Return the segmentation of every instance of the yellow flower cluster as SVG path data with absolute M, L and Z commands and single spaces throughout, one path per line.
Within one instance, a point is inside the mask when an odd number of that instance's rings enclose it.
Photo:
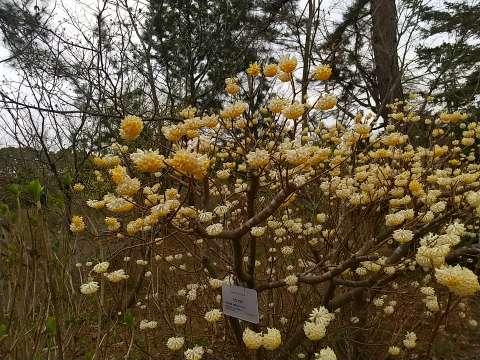
M 166 345 L 170 351 L 178 351 L 183 347 L 184 343 L 184 338 L 182 337 L 170 337 L 167 341 Z
M 442 285 L 446 286 L 452 292 L 457 295 L 461 297 L 472 296 L 480 290 L 478 278 L 470 269 L 462 267 L 459 265 L 454 266 L 445 266 L 436 270 L 435 273 L 436 280 Z
M 82 284 L 80 287 L 80 292 L 85 295 L 89 295 L 93 294 L 97 292 L 99 288 L 99 286 L 98 282 L 94 281 L 90 281 L 90 282 Z
M 327 348 L 321 349 L 319 353 L 315 353 L 315 360 L 337 360 L 337 358 L 334 352 L 330 347 L 325 347 Z
M 96 167 L 105 168 L 109 168 L 114 167 L 120 164 L 122 160 L 117 156 L 108 154 L 102 157 L 98 156 L 94 156 L 92 161 L 93 163 Z
M 425 268 L 439 268 L 445 264 L 445 258 L 448 254 L 453 246 L 457 245 L 460 241 L 461 237 L 465 234 L 465 228 L 463 224 L 456 222 L 447 227 L 445 233 L 442 235 L 429 234 L 423 237 L 420 241 L 421 246 L 417 249 L 416 260 L 419 265 Z
M 303 329 L 305 334 L 308 339 L 312 341 L 316 341 L 320 340 L 324 337 L 326 333 L 326 329 L 330 323 L 335 317 L 334 314 L 329 312 L 325 307 L 321 306 L 321 307 L 313 309 L 309 317 L 309 321 L 305 321 Z
M 408 349 L 412 349 L 416 347 L 417 336 L 416 335 L 414 332 L 407 332 L 407 333 L 404 340 L 403 341 L 404 346 Z
M 246 72 L 249 76 L 254 77 L 259 76 L 261 73 L 261 69 L 260 64 L 259 66 L 257 62 L 250 64 L 250 65 L 246 71 Z
M 153 151 L 152 149 L 146 151 L 138 149 L 136 152 L 131 154 L 130 157 L 135 166 L 136 170 L 141 172 L 154 173 L 160 170 L 165 167 L 164 161 L 164 157 L 159 154 L 158 150 Z
M 162 132 L 167 140 L 173 142 L 177 142 L 185 136 L 191 139 L 198 137 L 200 133 L 200 128 L 208 128 L 212 129 L 216 127 L 218 123 L 218 119 L 216 115 L 210 115 L 212 116 L 195 117 L 191 117 L 186 119 L 181 123 L 169 126 L 162 127 Z
M 321 65 L 314 68 L 313 77 L 314 80 L 324 81 L 329 80 L 332 74 L 332 68 L 328 65 Z
M 458 123 L 458 122 L 466 120 L 468 117 L 468 115 L 463 113 L 458 112 L 450 113 L 446 113 L 444 112 L 440 114 L 439 119 L 444 123 Z
M 247 103 L 238 101 L 232 104 L 230 104 L 224 107 L 224 108 L 220 113 L 220 115 L 223 119 L 230 120 L 234 119 L 240 116 L 245 112 L 248 110 L 248 105 Z
M 289 164 L 294 166 L 298 166 L 302 165 L 305 172 L 311 170 L 311 167 L 316 167 L 322 162 L 328 159 L 332 151 L 328 148 L 320 148 L 317 146 L 306 145 L 304 146 L 296 146 L 292 144 L 285 143 L 281 150 L 282 150 L 282 158 Z
M 111 194 L 105 202 L 106 206 L 106 208 L 109 210 L 115 213 L 124 213 L 129 211 L 133 209 L 135 205 L 134 204 L 132 200 L 127 198 L 116 197 L 112 195 Z
M 193 118 L 197 112 L 197 108 L 192 106 L 187 106 L 187 107 L 180 111 L 179 114 L 179 115 L 185 119 Z
M 288 100 L 276 98 L 273 98 L 268 104 L 268 110 L 269 110 L 273 113 L 281 113 L 286 106 L 288 106 Z
M 117 231 L 121 226 L 121 225 L 117 218 L 113 217 L 105 217 L 104 222 L 107 227 L 109 231 Z
M 166 159 L 165 163 L 172 167 L 176 170 L 184 175 L 192 177 L 196 179 L 202 179 L 206 175 L 211 162 L 207 155 L 202 155 L 198 153 L 189 151 L 187 150 L 181 149 L 176 151 L 172 158 Z
M 305 111 L 305 105 L 300 103 L 296 102 L 295 103 L 288 105 L 284 107 L 282 113 L 285 117 L 287 119 L 293 119 L 293 120 L 297 119 L 303 115 Z
M 130 197 L 134 195 L 140 190 L 141 186 L 139 179 L 135 178 L 131 178 L 130 176 L 126 175 L 125 175 L 122 180 L 123 181 L 119 182 L 115 190 L 115 191 L 118 195 L 126 197 Z
M 84 185 L 80 183 L 75 183 L 73 187 L 73 191 L 78 192 L 82 192 L 85 188 L 85 186 Z
M 296 70 L 297 64 L 297 60 L 295 56 L 291 56 L 285 55 L 279 59 L 278 65 L 281 71 L 285 73 L 291 73 Z
M 259 169 L 263 168 L 267 165 L 270 160 L 270 154 L 265 150 L 261 149 L 257 149 L 254 151 L 249 152 L 246 156 L 247 164 L 253 168 L 254 169 Z
M 74 215 L 71 220 L 70 229 L 72 232 L 77 233 L 83 232 L 85 229 L 85 224 L 82 216 Z
M 243 333 L 243 340 L 246 347 L 251 350 L 255 350 L 259 349 L 262 345 L 262 335 L 261 333 L 257 333 L 254 331 L 248 328 L 247 327 Z
M 221 320 L 222 318 L 222 312 L 218 309 L 214 309 L 207 312 L 204 317 L 208 323 L 215 323 Z
M 124 140 L 131 141 L 137 139 L 140 134 L 143 130 L 144 126 L 142 119 L 136 116 L 131 115 L 124 118 L 121 123 L 120 135 Z
M 265 77 L 274 77 L 278 72 L 278 65 L 276 64 L 268 64 L 264 66 L 264 73 Z
M 332 109 L 337 105 L 337 101 L 336 96 L 331 94 L 321 96 L 315 106 L 318 109 L 325 111 Z
M 128 276 L 123 269 L 119 269 L 109 273 L 105 273 L 104 275 L 109 281 L 113 283 L 117 283 L 123 280 L 125 280 L 129 278 L 129 274 Z
M 262 346 L 266 349 L 271 351 L 277 349 L 281 344 L 281 334 L 279 330 L 274 328 L 267 328 L 267 334 L 258 333 L 248 328 L 246 328 L 243 334 L 243 340 L 246 347 L 251 350 L 255 350 L 260 348 Z
M 225 81 L 226 85 L 225 90 L 229 95 L 235 95 L 240 91 L 240 87 L 238 84 L 238 83 L 237 79 L 233 78 L 227 78 Z

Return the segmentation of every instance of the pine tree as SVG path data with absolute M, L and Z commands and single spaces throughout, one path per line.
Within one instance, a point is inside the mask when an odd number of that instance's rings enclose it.
M 480 4 L 468 1 L 445 2 L 442 8 L 436 9 L 430 6 L 423 6 L 423 20 L 429 25 L 423 30 L 424 44 L 440 43 L 434 46 L 424 45 L 418 47 L 417 52 L 423 66 L 428 67 L 433 74 L 429 83 L 429 90 L 435 97 L 435 101 L 443 103 L 448 109 L 455 110 L 459 108 L 465 108 L 471 111 L 480 110 L 480 48 L 478 44 L 480 37 L 480 23 L 477 18 L 480 13 Z
M 336 22 L 330 34 L 319 44 L 314 49 L 314 53 L 322 62 L 333 64 L 335 85 L 341 89 L 339 100 L 342 112 L 353 118 L 359 107 L 371 110 L 384 119 L 388 116 L 388 105 L 398 99 L 403 99 L 404 95 L 402 84 L 402 70 L 398 61 L 398 27 L 397 0 L 355 0 L 350 2 L 344 11 L 341 21 Z
M 47 37 L 47 31 L 43 28 L 42 19 L 46 16 L 45 1 L 25 0 L 7 0 L 0 3 L 0 31 L 1 39 L 10 52 L 10 55 L 2 60 L 2 62 L 12 61 L 21 55 L 32 54 L 33 50 L 40 51 L 36 46 L 35 39 L 40 36 Z M 32 65 L 35 61 L 32 58 Z
M 195 105 L 201 109 L 218 108 L 225 83 L 225 78 L 233 76 L 267 52 L 267 42 L 273 40 L 278 30 L 274 25 L 286 4 L 295 1 L 283 0 L 278 1 L 228 0 L 215 1 L 207 0 L 177 0 L 173 1 L 159 0 L 150 0 L 150 26 L 153 34 L 146 34 L 146 38 L 152 42 L 156 60 L 160 64 L 167 88 L 167 97 L 171 108 L 180 105 Z

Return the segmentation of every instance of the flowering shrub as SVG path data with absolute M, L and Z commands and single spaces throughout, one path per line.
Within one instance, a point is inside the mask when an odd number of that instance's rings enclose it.
M 311 75 L 311 96 L 300 103 L 296 97 L 293 74 L 298 64 L 294 56 L 285 56 L 276 64 L 250 64 L 243 79 L 227 79 L 225 91 L 231 99 L 218 114 L 200 114 L 193 106 L 183 110 L 179 122 L 162 127 L 162 133 L 171 145 L 170 149 L 136 149 L 144 125 L 140 117 L 126 116 L 118 133 L 124 144 L 113 143 L 108 152 L 93 158 L 98 177 L 110 183 L 110 192 L 98 199 L 87 199 L 87 205 L 104 215 L 104 228 L 94 234 L 99 242 L 111 241 L 115 251 L 103 257 L 88 275 L 85 271 L 81 292 L 91 296 L 103 288 L 114 297 L 110 310 L 120 316 L 137 302 L 140 320 L 136 326 L 143 331 L 168 331 L 161 347 L 172 352 L 182 351 L 186 359 L 200 360 L 206 354 L 222 354 L 226 346 L 243 354 L 265 352 L 282 360 L 292 353 L 304 358 L 304 352 L 314 352 L 317 359 L 336 359 L 335 353 L 344 351 L 333 340 L 342 335 L 345 341 L 358 337 L 362 327 L 372 334 L 381 327 L 385 343 L 375 350 L 384 357 L 417 350 L 428 352 L 441 323 L 455 308 L 468 317 L 464 298 L 474 296 L 480 288 L 473 266 L 461 256 L 470 254 L 468 246 L 477 231 L 480 212 L 480 167 L 475 161 L 480 125 L 464 113 L 441 113 L 430 119 L 416 112 L 423 99 L 412 97 L 409 101 L 392 104 L 391 115 L 384 127 L 374 130 L 378 122 L 376 116 L 357 114 L 350 125 L 337 123 L 328 112 L 338 103 L 334 94 L 318 94 L 317 84 L 329 80 L 333 71 L 327 64 L 316 67 Z M 220 288 L 225 284 L 235 284 L 257 290 L 261 324 L 248 324 L 222 314 Z M 426 320 L 419 325 L 407 320 L 393 326 L 387 319 L 409 302 L 412 298 Z M 257 95 L 264 82 L 279 79 L 290 98 L 273 97 L 258 105 Z M 72 219 L 71 230 L 80 236 L 87 226 L 78 213 Z M 421 124 L 422 132 L 414 131 L 413 124 Z M 476 326 L 476 320 L 469 318 L 469 325 Z

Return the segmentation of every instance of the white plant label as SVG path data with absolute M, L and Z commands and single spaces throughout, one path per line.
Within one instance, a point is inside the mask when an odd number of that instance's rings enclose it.
M 223 311 L 225 315 L 231 316 L 252 323 L 259 323 L 258 301 L 257 296 L 257 290 L 236 286 L 228 286 L 223 285 L 222 289 Z

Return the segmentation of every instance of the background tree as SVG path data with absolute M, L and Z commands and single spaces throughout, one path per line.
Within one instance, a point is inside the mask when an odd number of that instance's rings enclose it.
M 151 0 L 149 8 L 150 16 L 144 37 L 153 47 L 155 59 L 158 63 L 165 79 L 167 91 L 167 103 L 172 112 L 179 105 L 193 105 L 203 109 L 218 108 L 225 84 L 225 78 L 234 76 L 245 68 L 245 64 L 255 61 L 267 55 L 267 50 L 271 49 L 279 35 L 279 20 L 286 15 L 287 4 L 291 6 L 296 1 L 288 0 L 278 0 L 274 2 L 233 0 L 211 1 L 204 0 L 194 1 L 181 0 L 177 1 Z
M 446 1 L 443 7 L 435 7 L 427 4 L 422 7 L 422 20 L 426 22 L 422 33 L 424 41 L 418 46 L 417 51 L 421 65 L 428 70 L 426 82 L 428 94 L 434 94 L 436 102 L 444 104 L 448 109 L 467 108 L 471 111 L 479 112 L 480 104 L 478 96 L 480 89 L 480 50 L 478 43 L 480 36 L 480 26 L 477 18 L 480 11 L 480 4 L 469 1 L 458 1 L 454 2 Z

